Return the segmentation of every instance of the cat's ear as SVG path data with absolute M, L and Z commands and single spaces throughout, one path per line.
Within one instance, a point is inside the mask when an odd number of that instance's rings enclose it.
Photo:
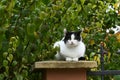
M 76 33 L 81 34 L 82 30 L 80 30 Z
M 80 30 L 76 32 L 76 36 L 80 36 L 82 31 Z
M 64 30 L 64 36 L 65 36 L 67 32 L 66 27 Z

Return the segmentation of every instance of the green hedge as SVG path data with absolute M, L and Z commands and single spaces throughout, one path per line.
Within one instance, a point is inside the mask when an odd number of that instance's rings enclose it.
M 98 53 L 99 51 L 100 44 L 102 41 L 105 45 L 105 49 L 108 51 L 108 55 L 105 56 L 105 68 L 108 69 L 120 69 L 119 66 L 119 62 L 120 58 L 116 52 L 120 47 L 120 43 L 116 41 L 116 37 L 113 34 L 109 33 L 111 34 L 106 33 L 106 29 L 113 27 L 115 27 L 115 25 L 120 25 L 119 21 L 120 17 L 116 12 L 116 10 L 119 10 L 119 6 L 115 6 L 120 2 L 112 0 L 8 0 L 1 0 L 0 5 L 0 59 L 0 80 L 36 80 L 41 77 L 40 76 L 41 74 L 36 73 L 32 73 L 31 68 L 31 67 L 35 61 L 46 60 L 54 60 L 55 50 L 53 50 L 53 46 L 54 42 L 59 40 L 62 38 L 63 34 L 63 29 L 65 28 L 70 31 L 72 30 L 76 30 L 81 29 L 83 30 L 82 36 L 87 48 L 86 54 L 86 58 L 89 60 L 97 60 L 100 66 L 99 60 L 100 57 Z M 107 10 L 109 5 L 113 6 L 115 8 L 114 10 L 110 9 L 107 13 L 106 10 Z

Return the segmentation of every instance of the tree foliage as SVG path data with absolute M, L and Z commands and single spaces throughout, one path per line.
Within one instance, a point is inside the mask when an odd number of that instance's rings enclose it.
M 65 28 L 70 31 L 72 30 L 76 30 L 81 29 L 83 30 L 82 36 L 87 48 L 86 55 L 87 59 L 90 60 L 96 60 L 100 66 L 99 60 L 100 60 L 99 54 L 97 54 L 99 51 L 100 43 L 103 42 L 105 50 L 109 53 L 105 56 L 105 68 L 108 69 L 119 69 L 119 61 L 120 59 L 119 54 L 116 54 L 116 50 L 120 49 L 120 45 L 119 41 L 117 41 L 116 35 L 111 33 L 106 33 L 106 29 L 120 25 L 120 12 L 119 8 L 120 2 L 116 0 L 8 0 L 1 0 L 0 5 L 0 59 L 0 80 L 38 80 L 36 79 L 36 75 L 38 78 L 39 74 L 32 73 L 30 69 L 31 69 L 32 64 L 36 61 L 45 60 L 49 60 L 54 59 L 55 52 L 53 49 L 53 43 L 56 41 L 61 39 L 63 35 L 63 29 Z M 110 6 L 114 8 L 112 9 L 107 7 L 109 7 Z

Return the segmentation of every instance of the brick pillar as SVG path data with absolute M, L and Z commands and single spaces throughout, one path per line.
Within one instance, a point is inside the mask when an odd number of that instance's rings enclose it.
M 86 69 L 79 69 L 76 68 L 72 69 L 46 69 L 45 72 L 44 76 L 42 80 L 86 80 Z
M 42 74 L 43 76 L 42 80 L 87 80 L 87 78 L 86 73 L 88 69 L 97 67 L 97 62 L 95 61 L 70 61 L 72 62 L 68 61 L 38 61 L 37 63 L 36 61 L 33 67 L 33 70 L 40 71 L 41 71 L 44 73 Z

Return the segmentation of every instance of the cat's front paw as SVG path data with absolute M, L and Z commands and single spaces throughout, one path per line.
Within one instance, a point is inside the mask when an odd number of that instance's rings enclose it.
M 72 58 L 67 57 L 66 60 L 67 61 L 72 61 Z
M 78 61 L 78 58 L 71 58 L 67 57 L 66 60 L 67 61 Z
M 73 61 L 78 61 L 80 59 L 76 58 L 73 58 Z

